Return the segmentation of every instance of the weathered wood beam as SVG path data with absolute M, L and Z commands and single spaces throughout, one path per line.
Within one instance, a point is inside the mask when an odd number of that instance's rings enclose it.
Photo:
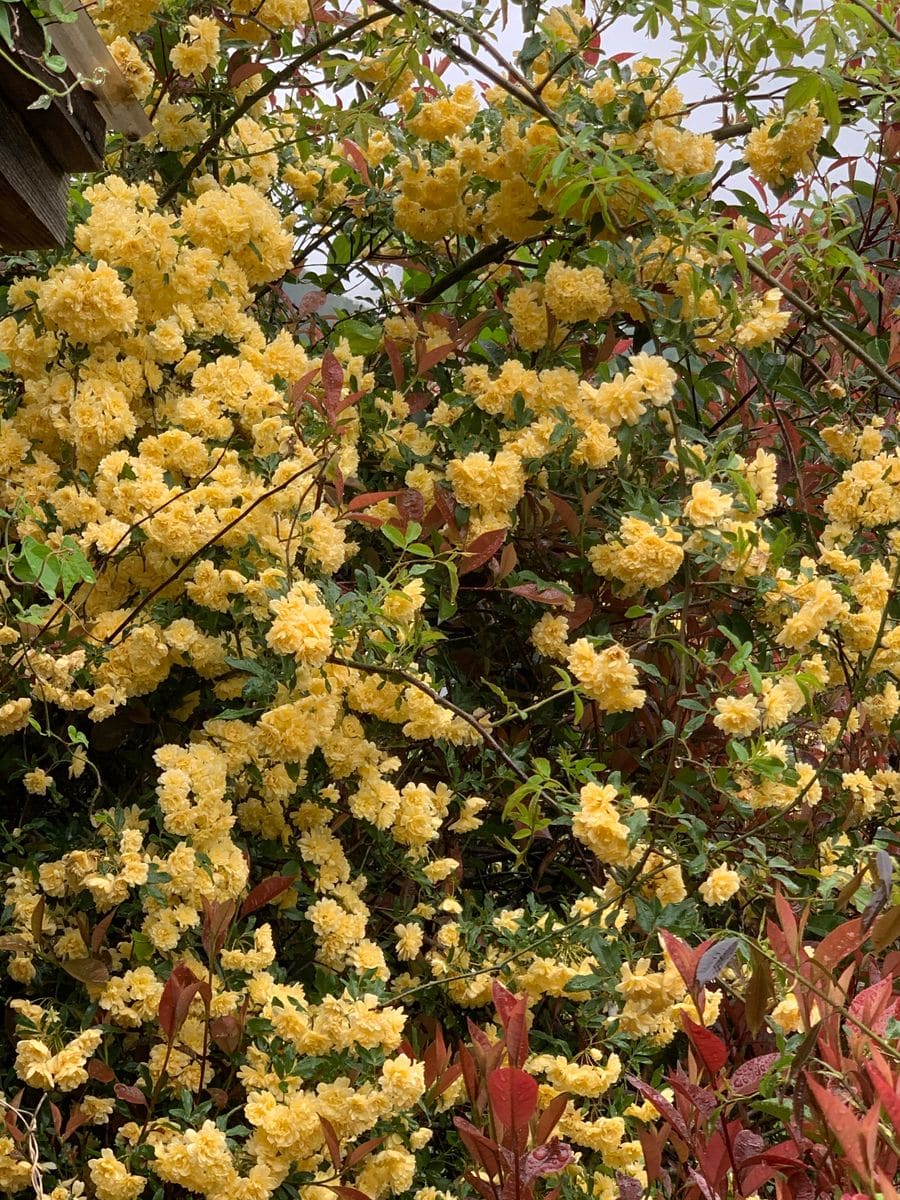
M 46 157 L 42 147 L 34 142 L 19 115 L 0 94 L 0 240 L 0 246 L 7 251 L 35 248 L 61 247 L 65 243 L 67 227 L 68 179 L 66 171 Z

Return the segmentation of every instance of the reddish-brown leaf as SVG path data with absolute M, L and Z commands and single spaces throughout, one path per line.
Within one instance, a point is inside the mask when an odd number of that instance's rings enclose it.
M 492 558 L 506 539 L 507 529 L 487 531 L 467 544 L 458 564 L 458 574 L 462 576 L 475 570 L 482 566 Z
M 101 985 L 109 980 L 109 972 L 107 967 L 100 959 L 92 957 L 85 957 L 61 960 L 59 964 L 66 972 L 82 982 L 92 985 Z
M 76 1106 L 70 1115 L 61 1135 L 61 1139 L 64 1143 L 79 1128 L 83 1125 L 91 1121 L 93 1117 L 80 1106 Z
M 900 905 L 895 905 L 885 911 L 874 921 L 871 932 L 871 941 L 876 952 L 880 953 L 900 937 Z
M 742 1064 L 731 1077 L 730 1084 L 733 1091 L 742 1095 L 746 1095 L 756 1091 L 760 1082 L 779 1058 L 778 1052 L 758 1056 Z
M 452 342 L 448 342 L 424 352 L 417 359 L 417 374 L 423 377 L 434 366 L 456 352 L 456 347 Z
M 147 1107 L 148 1105 L 146 1097 L 142 1090 L 136 1086 L 116 1083 L 114 1087 L 114 1095 L 119 1099 L 130 1105 L 142 1107 Z
M 92 955 L 96 956 L 99 952 L 105 940 L 109 928 L 117 910 L 113 909 L 97 924 L 92 932 L 90 947 Z
M 525 1128 L 536 1110 L 538 1098 L 538 1085 L 536 1080 L 526 1072 L 517 1068 L 499 1068 L 490 1072 L 487 1078 L 488 1094 L 493 1115 L 506 1129 L 516 1131 Z
M 368 492 L 355 496 L 349 503 L 347 507 L 347 512 L 356 512 L 378 503 L 383 500 L 392 499 L 401 495 L 406 489 L 397 490 Z
M 815 1101 L 823 1116 L 826 1127 L 836 1138 L 853 1170 L 863 1177 L 867 1174 L 864 1149 L 862 1124 L 849 1107 L 833 1093 L 820 1084 L 809 1072 L 805 1072 L 806 1079 Z
M 839 926 L 827 934 L 816 947 L 813 960 L 829 973 L 845 958 L 857 950 L 865 938 L 862 919 L 856 918 Z
M 706 1069 L 712 1077 L 716 1077 L 727 1060 L 728 1054 L 726 1043 L 717 1035 L 710 1030 L 692 1021 L 686 1014 L 682 1013 L 682 1022 L 690 1040 Z
M 570 593 L 554 587 L 542 587 L 532 582 L 528 582 L 516 585 L 507 588 L 509 592 L 537 603 L 557 607 L 569 604 L 572 598 Z
M 228 1014 L 215 1018 L 210 1024 L 210 1033 L 215 1044 L 226 1053 L 233 1054 L 239 1049 L 242 1038 L 242 1023 L 232 1014 Z
M 540 1116 L 535 1130 L 534 1141 L 535 1145 L 539 1145 L 547 1141 L 564 1113 L 569 1101 L 568 1093 L 559 1093 L 549 1102 Z
M 202 897 L 204 915 L 201 934 L 201 941 L 210 963 L 217 959 L 224 945 L 228 931 L 237 913 L 237 904 L 235 900 L 219 901 L 210 901 Z
M 424 517 L 424 502 L 421 492 L 415 489 L 409 488 L 398 493 L 395 503 L 398 512 L 405 522 L 413 521 L 420 524 Z
M 384 1142 L 386 1135 L 367 1140 L 354 1148 L 347 1157 L 344 1164 L 345 1169 L 351 1168 L 360 1162 L 370 1153 Z
M 332 351 L 328 350 L 323 354 L 321 369 L 325 411 L 332 419 L 340 402 L 344 378 L 344 371 L 342 365 Z
M 694 951 L 682 940 L 668 930 L 660 930 L 659 935 L 670 958 L 689 991 L 694 987 L 696 968 L 698 959 Z
M 327 1149 L 333 1165 L 339 1174 L 342 1167 L 342 1160 L 339 1140 L 335 1130 L 330 1121 L 319 1114 L 319 1119 Z
M 90 1078 L 104 1084 L 111 1082 L 116 1078 L 115 1073 L 107 1064 L 96 1058 L 91 1058 L 86 1065 L 86 1070 Z
M 453 1122 L 455 1127 L 474 1162 L 486 1172 L 491 1179 L 498 1178 L 501 1173 L 501 1161 L 498 1144 L 482 1134 L 477 1128 L 464 1118 L 455 1115 Z
M 355 167 L 363 181 L 368 185 L 370 181 L 367 161 L 362 151 L 358 145 L 349 138 L 343 138 L 342 145 L 348 157 Z
M 689 1139 L 687 1127 L 683 1119 L 671 1103 L 662 1096 L 655 1088 L 634 1076 L 627 1076 L 628 1081 L 641 1095 L 650 1100 L 659 1113 L 669 1122 L 675 1132 L 687 1142 Z
M 283 875 L 274 875 L 263 880 L 250 891 L 241 906 L 239 915 L 240 919 L 244 919 L 291 888 L 296 881 L 293 876 Z
M 186 1019 L 194 997 L 200 989 L 200 981 L 185 964 L 179 963 L 173 969 L 163 989 L 158 1008 L 158 1017 L 160 1025 L 167 1038 L 171 1042 Z
M 900 1133 L 900 1090 L 890 1079 L 886 1078 L 878 1068 L 871 1062 L 866 1062 L 865 1068 L 876 1091 L 880 1101 L 888 1115 L 895 1132 Z

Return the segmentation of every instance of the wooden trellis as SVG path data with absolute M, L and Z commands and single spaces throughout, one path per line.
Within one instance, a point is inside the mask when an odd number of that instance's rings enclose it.
M 15 47 L 12 56 L 28 75 L 0 56 L 0 247 L 6 251 L 61 246 L 65 240 L 69 174 L 96 170 L 101 165 L 108 127 L 134 139 L 149 133 L 152 127 L 87 14 L 81 9 L 75 22 L 54 24 L 50 28 L 54 48 L 68 63 L 65 73 L 52 73 L 40 62 L 45 43 L 42 28 L 23 4 L 10 5 Z M 72 88 L 65 96 L 53 96 L 47 108 L 30 107 L 49 89 L 59 92 Z M 90 81 L 74 86 L 79 76 Z

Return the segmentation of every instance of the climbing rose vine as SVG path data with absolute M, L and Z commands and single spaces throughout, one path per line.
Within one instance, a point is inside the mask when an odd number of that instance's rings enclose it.
M 0 265 L 0 755 L 5 902 L 0 933 L 7 1035 L 0 1063 L 0 1191 L 55 1200 L 451 1200 L 896 1197 L 900 1102 L 900 910 L 894 877 L 900 786 L 900 541 L 897 10 L 888 1 L 803 8 L 632 0 L 602 5 L 470 0 L 447 11 L 424 0 L 237 0 L 223 4 L 111 0 L 89 10 L 154 131 L 138 144 L 110 136 L 103 171 L 73 181 L 66 250 L 9 254 Z

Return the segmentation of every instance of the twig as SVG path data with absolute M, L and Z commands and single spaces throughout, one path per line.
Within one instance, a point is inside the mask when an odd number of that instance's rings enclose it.
M 900 380 L 893 377 L 851 337 L 785 284 L 753 260 L 748 259 L 747 264 L 749 272 L 771 287 L 779 289 L 788 301 L 810 320 L 828 333 L 871 371 L 884 384 L 894 393 L 900 393 Z
M 352 660 L 345 660 L 333 655 L 327 660 L 336 665 L 372 674 L 377 674 L 400 679 L 415 687 L 431 698 L 435 703 L 453 713 L 476 731 L 485 743 L 500 756 L 509 767 L 525 783 L 530 778 L 524 768 L 509 756 L 491 732 L 472 715 L 441 695 L 414 675 L 400 668 L 379 664 L 370 664 Z

